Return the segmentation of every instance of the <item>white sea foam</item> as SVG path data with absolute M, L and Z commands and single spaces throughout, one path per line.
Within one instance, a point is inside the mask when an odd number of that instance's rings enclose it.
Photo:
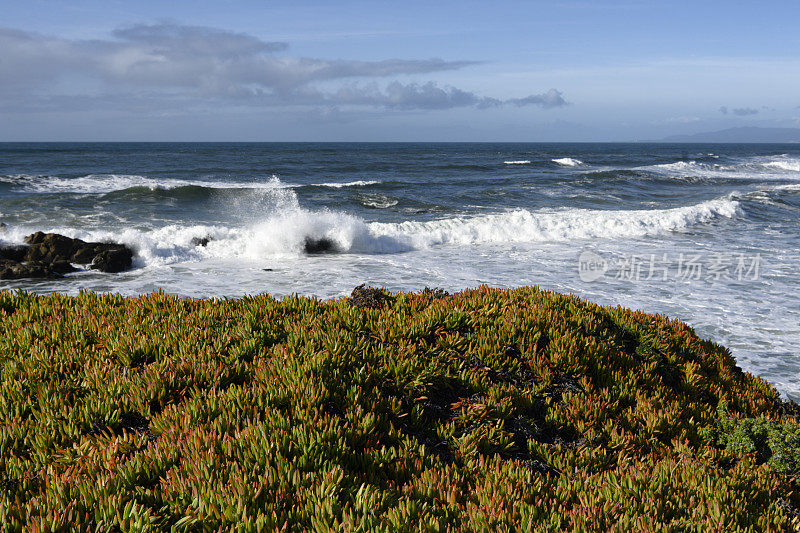
M 570 167 L 574 167 L 579 166 L 585 164 L 580 160 L 568 157 L 562 158 L 552 159 L 552 161 L 562 166 Z
M 590 210 L 574 209 L 546 212 L 519 210 L 482 216 L 449 218 L 426 222 L 410 221 L 398 223 L 366 223 L 358 217 L 334 211 L 310 211 L 294 205 L 282 210 L 249 228 L 233 231 L 229 243 L 212 241 L 207 248 L 207 252 L 254 258 L 285 254 L 300 254 L 306 237 L 331 240 L 339 251 L 354 253 L 394 253 L 445 245 L 473 245 L 497 243 L 528 243 L 552 241 L 564 242 L 579 239 L 605 239 L 642 237 L 686 229 L 694 225 L 708 223 L 716 219 L 734 217 L 740 212 L 739 203 L 732 198 L 724 197 L 681 208 L 653 210 Z
M 373 234 L 388 237 L 414 248 L 421 248 L 445 244 L 467 245 L 489 243 L 527 243 L 553 241 L 570 241 L 576 239 L 605 239 L 641 237 L 685 229 L 697 224 L 707 223 L 719 218 L 731 218 L 739 214 L 739 204 L 736 200 L 726 197 L 707 201 L 696 205 L 670 209 L 642 210 L 596 210 L 574 209 L 545 212 L 520 209 L 504 213 L 474 217 L 454 218 L 425 222 L 410 221 L 399 223 L 373 223 L 368 226 Z
M 785 191 L 800 191 L 800 184 L 784 184 L 786 185 L 782 185 L 774 187 L 774 190 Z
M 138 175 L 112 174 L 92 174 L 75 178 L 66 178 L 53 176 L 12 175 L 0 176 L 0 182 L 10 183 L 27 192 L 40 193 L 56 193 L 101 194 L 133 188 L 143 187 L 152 190 L 167 190 L 189 186 L 195 186 L 216 189 L 259 189 L 296 188 L 302 185 L 284 183 L 274 175 L 265 180 L 257 181 L 199 180 L 164 178 L 156 178 Z M 362 187 L 381 183 L 377 180 L 358 180 L 349 182 L 329 182 L 313 184 L 313 186 L 335 188 Z
M 693 161 L 680 161 L 669 163 L 637 167 L 633 170 L 642 170 L 679 178 L 686 177 L 718 178 L 767 179 L 783 179 L 790 177 L 792 173 L 800 172 L 800 158 L 793 158 L 785 154 L 780 156 L 761 156 L 746 158 L 727 164 L 712 164 Z
M 380 183 L 380 181 L 376 180 L 355 180 L 357 181 L 345 182 L 346 183 L 329 182 L 313 184 L 313 186 L 322 187 L 338 188 L 355 187 L 360 187 L 372 185 Z
M 504 161 L 504 164 L 509 165 L 521 165 L 530 164 L 531 160 L 510 160 L 508 161 Z
M 766 167 L 783 171 L 796 172 L 800 172 L 800 159 L 786 159 L 784 160 L 770 161 L 762 164 Z
M 380 194 L 365 194 L 359 196 L 358 200 L 363 206 L 376 209 L 383 209 L 392 207 L 398 204 L 398 199 Z
M 241 227 L 230 227 L 197 225 L 187 226 L 172 225 L 147 231 L 131 228 L 120 231 L 104 230 L 82 230 L 66 227 L 47 230 L 87 240 L 116 241 L 131 245 L 137 251 L 136 262 L 138 266 L 160 265 L 211 258 L 245 259 L 258 260 L 271 257 L 300 256 L 307 238 L 330 240 L 339 252 L 370 254 L 395 253 L 446 245 L 471 245 L 507 243 L 566 242 L 582 239 L 602 239 L 635 238 L 682 230 L 719 219 L 735 217 L 739 212 L 739 202 L 732 197 L 722 197 L 694 205 L 669 209 L 637 210 L 602 210 L 568 209 L 557 211 L 532 211 L 521 209 L 500 213 L 469 217 L 455 217 L 424 222 L 410 221 L 395 223 L 366 222 L 356 216 L 331 210 L 313 211 L 301 207 L 293 190 L 275 188 L 269 216 Z M 6 239 L 13 242 L 21 242 L 24 236 L 31 232 L 31 228 L 8 228 Z M 206 247 L 191 245 L 193 237 L 211 239 Z
M 275 175 L 264 181 L 241 182 L 233 181 L 191 180 L 164 178 L 155 178 L 137 175 L 111 174 L 91 174 L 76 178 L 64 178 L 53 176 L 42 176 L 20 175 L 0 176 L 0 181 L 12 184 L 28 192 L 41 193 L 58 193 L 101 194 L 138 187 L 148 188 L 152 190 L 162 189 L 166 190 L 189 186 L 197 186 L 218 189 L 267 189 L 296 187 L 296 185 L 282 183 Z
M 657 174 L 676 179 L 697 178 L 708 180 L 723 179 L 739 179 L 770 178 L 763 171 L 761 167 L 755 168 L 751 163 L 731 164 L 716 164 L 702 163 L 693 161 L 677 161 L 677 162 L 637 167 L 633 169 Z
M 713 170 L 715 167 L 693 161 L 678 161 L 678 162 L 650 165 L 643 167 L 637 167 L 638 169 L 665 172 L 678 172 L 680 173 Z

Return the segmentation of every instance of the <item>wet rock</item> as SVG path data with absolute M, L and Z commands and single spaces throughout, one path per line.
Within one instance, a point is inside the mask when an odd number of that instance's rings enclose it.
M 0 259 L 4 259 L 19 262 L 23 261 L 29 250 L 29 247 L 24 245 L 11 245 L 0 247 Z
M 26 245 L 14 245 L 0 247 L 0 279 L 43 278 L 53 278 L 77 270 L 71 263 L 91 264 L 91 268 L 106 272 L 119 272 L 130 268 L 132 264 L 133 251 L 123 244 L 88 242 L 52 233 L 37 232 L 25 238 Z
M 4 259 L 0 259 L 0 279 L 7 280 L 12 279 L 35 278 L 49 278 L 60 277 L 60 274 L 53 270 L 50 264 L 42 262 L 34 261 L 25 263 Z
M 311 254 L 334 253 L 338 251 L 335 242 L 331 239 L 324 237 L 320 238 L 306 237 L 304 243 L 304 253 Z
M 51 269 L 55 272 L 59 274 L 63 274 L 73 272 L 79 270 L 68 261 L 64 260 L 58 260 L 51 263 Z
M 28 245 L 28 251 L 23 260 L 28 261 L 40 261 L 48 263 L 65 262 L 83 264 L 92 264 L 91 268 L 100 270 L 104 272 L 118 272 L 130 268 L 132 264 L 133 251 L 125 245 L 114 243 L 87 242 L 80 239 L 75 239 L 52 233 L 37 232 L 26 237 L 25 241 Z
M 25 241 L 29 246 L 25 260 L 30 261 L 43 261 L 52 262 L 56 260 L 71 260 L 73 256 L 78 250 L 87 244 L 79 239 L 73 239 L 57 234 L 46 234 L 42 232 L 37 232 L 26 237 Z
M 73 262 L 80 264 L 87 264 L 92 263 L 97 256 L 102 252 L 103 248 L 89 245 L 77 248 L 70 257 Z M 56 255 L 52 259 L 57 260 L 64 256 Z
M 109 273 L 116 273 L 129 269 L 132 263 L 132 251 L 126 247 L 115 249 L 108 249 L 101 252 L 94 257 L 90 268 Z
M 194 237 L 190 240 L 190 244 L 193 246 L 200 246 L 205 247 L 207 246 L 209 242 L 213 240 L 213 238 L 209 236 L 208 236 L 200 238 L 201 237 Z

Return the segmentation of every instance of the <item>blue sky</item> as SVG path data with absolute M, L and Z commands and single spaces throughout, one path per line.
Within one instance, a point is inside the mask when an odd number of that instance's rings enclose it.
M 401 141 L 626 141 L 742 126 L 800 127 L 800 4 L 793 2 L 568 1 L 564 2 L 267 2 L 31 1 L 0 3 L 0 140 Z

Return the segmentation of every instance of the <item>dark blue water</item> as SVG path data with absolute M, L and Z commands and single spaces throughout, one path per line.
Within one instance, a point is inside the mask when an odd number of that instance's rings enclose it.
M 789 394 L 800 395 L 800 304 L 795 296 L 800 288 L 800 145 L 599 144 L 229 143 L 12 143 L 0 145 L 0 218 L 6 225 L 2 240 L 16 243 L 35 230 L 54 231 L 86 239 L 122 241 L 136 248 L 135 270 L 113 276 L 84 270 L 58 280 L 1 282 L 0 288 L 73 293 L 83 289 L 139 294 L 160 288 L 176 294 L 209 297 L 268 292 L 278 295 L 297 293 L 331 297 L 347 294 L 356 284 L 367 282 L 397 290 L 417 290 L 427 285 L 456 290 L 484 283 L 504 287 L 532 284 L 584 296 L 605 304 L 620 304 L 685 319 L 704 336 L 729 346 L 743 366 L 769 379 Z M 334 253 L 308 256 L 303 249 L 308 237 L 334 243 Z M 205 248 L 191 243 L 197 237 L 212 239 Z

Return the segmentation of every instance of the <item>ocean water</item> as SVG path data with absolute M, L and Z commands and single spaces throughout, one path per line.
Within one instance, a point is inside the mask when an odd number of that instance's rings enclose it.
M 327 298 L 346 295 L 360 282 L 405 291 L 437 286 L 452 291 L 484 284 L 501 288 L 529 285 L 580 295 L 593 301 L 666 314 L 690 323 L 701 336 L 728 346 L 742 367 L 771 381 L 787 396 L 800 400 L 800 145 L 534 144 L 337 144 L 0 143 L 0 220 L 7 225 L 0 235 L 2 243 L 18 243 L 35 230 L 50 231 L 88 240 L 114 240 L 135 248 L 134 269 L 117 275 L 83 270 L 57 280 L 0 281 L 0 289 L 72 293 L 85 289 L 134 295 L 159 290 L 194 297 L 230 297 L 267 292 L 278 296 L 296 293 Z M 333 244 L 332 253 L 305 254 L 306 239 Z M 206 247 L 193 244 L 192 238 L 210 238 Z

